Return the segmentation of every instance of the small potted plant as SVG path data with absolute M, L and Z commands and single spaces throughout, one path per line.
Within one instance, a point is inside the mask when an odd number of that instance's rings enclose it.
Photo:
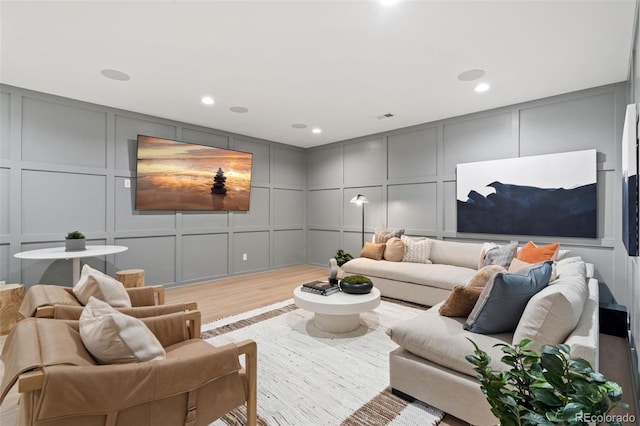
M 78 231 L 72 231 L 74 232 L 69 232 L 65 238 L 65 251 L 81 251 L 86 250 L 86 242 L 85 235 Z
M 341 249 L 336 252 L 335 258 L 339 267 L 343 265 L 347 262 L 353 259 L 353 257 L 351 254 L 347 253 L 342 249 Z
M 346 277 L 341 280 L 340 285 L 341 290 L 345 293 L 354 294 L 368 294 L 373 287 L 372 281 L 367 277 L 360 275 L 352 275 Z

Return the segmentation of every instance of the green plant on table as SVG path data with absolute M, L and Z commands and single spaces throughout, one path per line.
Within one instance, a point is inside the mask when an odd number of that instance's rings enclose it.
M 338 266 L 341 266 L 347 262 L 353 259 L 353 257 L 351 254 L 347 253 L 342 249 L 341 249 L 337 251 L 335 256 L 334 256 L 337 262 Z
M 72 231 L 67 234 L 66 239 L 84 239 L 85 237 L 86 236 L 82 233 L 78 231 Z
M 522 425 L 586 425 L 599 419 L 607 419 L 607 424 L 616 425 L 621 423 L 609 420 L 618 416 L 607 416 L 614 407 L 628 408 L 627 404 L 620 402 L 622 395 L 622 388 L 615 382 L 607 381 L 603 375 L 595 371 L 587 361 L 581 358 L 571 358 L 569 345 L 543 345 L 540 355 L 529 348 L 533 342 L 527 338 L 513 346 L 502 344 L 498 345 L 505 354 L 500 360 L 512 368 L 506 371 L 496 371 L 489 366 L 491 358 L 470 339 L 475 348 L 474 355 L 466 355 L 467 361 L 474 365 L 481 388 L 491 407 L 491 411 L 499 420 L 501 426 Z
M 352 284 L 367 284 L 372 282 L 369 278 L 361 275 L 350 275 L 352 276 L 347 276 L 341 280 L 343 283 Z

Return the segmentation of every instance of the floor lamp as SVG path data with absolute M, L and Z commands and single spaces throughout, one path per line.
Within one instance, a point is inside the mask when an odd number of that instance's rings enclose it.
M 360 194 L 358 194 L 350 200 L 350 202 L 361 206 L 362 210 L 362 247 L 364 247 L 364 204 L 369 203 L 369 201 L 364 195 Z

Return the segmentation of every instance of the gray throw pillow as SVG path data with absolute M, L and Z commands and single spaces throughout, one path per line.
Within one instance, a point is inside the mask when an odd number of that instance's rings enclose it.
M 398 229 L 396 230 L 376 230 L 374 234 L 374 243 L 379 244 L 386 243 L 389 239 L 394 238 L 399 238 L 404 235 L 405 229 Z
M 490 334 L 514 331 L 525 309 L 530 298 L 548 285 L 552 270 L 552 262 L 548 261 L 532 266 L 526 276 L 515 273 L 497 273 L 488 282 L 464 325 L 464 329 L 475 333 Z
M 485 255 L 484 262 L 483 266 L 494 265 L 498 265 L 508 269 L 512 260 L 517 255 L 518 242 L 514 242 L 507 245 L 494 247 L 488 250 Z

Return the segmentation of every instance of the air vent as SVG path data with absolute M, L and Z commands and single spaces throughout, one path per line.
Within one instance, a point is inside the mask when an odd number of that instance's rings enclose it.
M 394 114 L 390 113 L 387 113 L 377 117 L 380 120 L 388 118 L 394 117 Z

